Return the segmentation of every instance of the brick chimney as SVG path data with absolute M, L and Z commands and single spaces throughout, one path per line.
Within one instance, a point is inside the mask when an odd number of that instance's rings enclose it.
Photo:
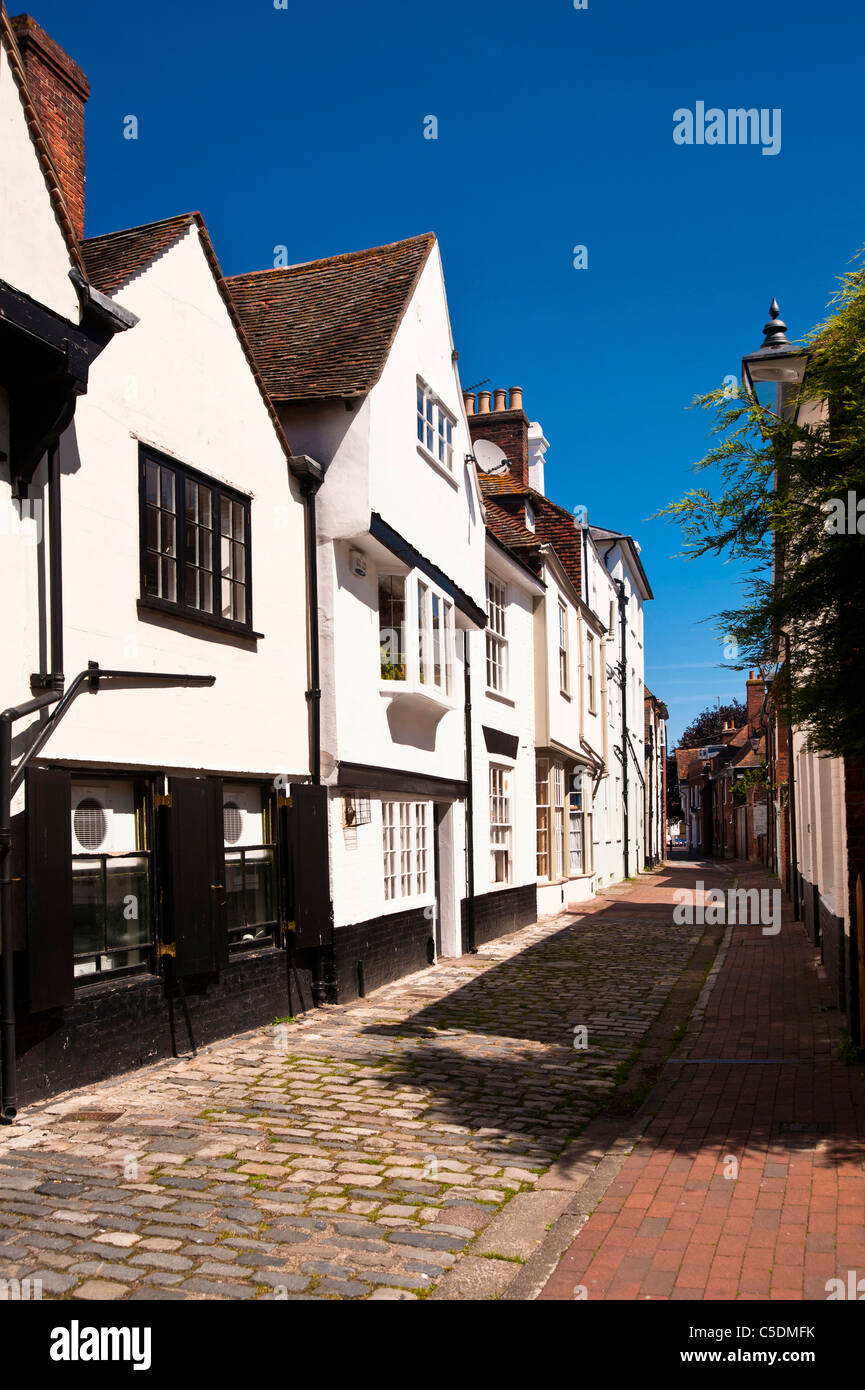
M 522 390 L 511 386 L 509 402 L 506 390 L 499 388 L 492 393 L 494 402 L 493 410 L 489 408 L 490 392 L 478 393 L 478 413 L 468 415 L 468 420 L 472 441 L 487 440 L 500 447 L 508 460 L 511 474 L 518 483 L 527 488 L 529 484 L 529 420 L 522 407 Z
M 754 672 L 750 670 L 748 680 L 746 684 L 746 702 L 749 731 L 757 731 L 760 726 L 760 718 L 765 688 L 765 681 L 761 678 L 755 678 Z
M 62 48 L 26 13 L 10 19 L 21 54 L 29 93 L 47 139 L 76 234 L 81 238 L 84 233 L 85 193 L 85 106 L 90 89 L 84 73 Z

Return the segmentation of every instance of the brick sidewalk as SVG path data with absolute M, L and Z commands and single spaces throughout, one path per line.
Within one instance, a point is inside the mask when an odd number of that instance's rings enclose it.
M 667 1064 L 668 1089 L 640 1139 L 538 1296 L 544 1300 L 573 1299 L 580 1285 L 589 1299 L 826 1300 L 828 1279 L 865 1276 L 865 1070 L 834 1059 L 841 1026 L 815 952 L 787 908 L 779 936 L 766 936 L 759 926 L 734 926 L 703 1016 L 695 1022 L 675 1054 L 693 1061 Z M 731 865 L 742 886 L 773 887 L 773 881 L 744 865 Z M 671 881 L 693 882 L 693 871 L 672 866 Z

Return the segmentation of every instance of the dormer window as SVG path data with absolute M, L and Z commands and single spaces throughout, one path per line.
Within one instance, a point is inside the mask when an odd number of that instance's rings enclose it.
M 534 533 L 536 520 L 535 513 L 530 504 L 526 503 L 525 508 L 525 524 L 526 528 L 529 532 Z
M 455 419 L 425 383 L 418 379 L 416 389 L 417 438 L 420 446 L 444 469 L 449 473 L 453 474 L 453 436 Z

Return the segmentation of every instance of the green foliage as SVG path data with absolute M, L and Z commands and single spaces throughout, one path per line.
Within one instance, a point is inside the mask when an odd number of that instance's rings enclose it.
M 719 742 L 725 723 L 731 722 L 738 729 L 747 722 L 747 711 L 744 703 L 735 698 L 729 702 L 716 707 L 709 707 L 696 717 L 684 731 L 677 746 L 684 749 L 698 748 Z
M 756 668 L 773 683 L 773 696 L 782 717 L 804 731 L 814 752 L 865 758 L 865 723 L 858 711 L 865 678 L 865 538 L 855 527 L 839 531 L 832 521 L 852 492 L 854 516 L 857 500 L 865 500 L 865 271 L 860 264 L 842 277 L 830 317 L 807 338 L 808 366 L 801 389 L 787 388 L 780 415 L 741 392 L 732 397 L 720 390 L 697 398 L 694 405 L 713 413 L 712 447 L 694 471 L 716 473 L 718 490 L 698 486 L 657 514 L 681 526 L 687 559 L 712 553 L 745 563 L 743 606 L 715 615 L 721 635 L 732 634 L 739 647 L 732 669 Z M 865 533 L 865 508 L 860 517 Z

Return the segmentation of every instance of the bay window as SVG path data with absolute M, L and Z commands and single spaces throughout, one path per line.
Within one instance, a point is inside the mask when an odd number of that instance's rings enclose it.
M 584 790 L 570 791 L 568 808 L 569 828 L 569 871 L 571 876 L 579 876 L 591 873 L 593 868 L 592 827 L 592 814 L 586 811 L 584 805 Z
M 537 879 L 544 880 L 550 879 L 550 808 L 549 759 L 539 758 L 536 763 L 536 827 Z
M 379 574 L 378 581 L 379 639 L 379 674 L 383 693 L 397 694 L 399 685 L 409 695 L 425 694 L 451 697 L 454 689 L 455 637 L 455 614 L 452 599 L 414 571 L 408 575 Z
M 378 581 L 379 603 L 380 674 L 381 680 L 406 681 L 405 618 L 405 594 L 406 582 L 403 577 L 381 574 Z

